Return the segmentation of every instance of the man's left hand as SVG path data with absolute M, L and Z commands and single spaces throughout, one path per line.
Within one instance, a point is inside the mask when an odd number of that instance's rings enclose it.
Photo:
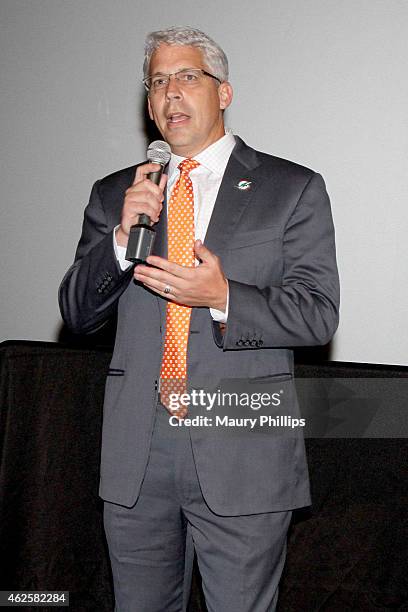
M 134 275 L 135 279 L 142 283 L 148 288 L 160 295 L 177 303 L 188 306 L 208 307 L 225 312 L 226 308 L 228 288 L 228 282 L 223 272 L 219 258 L 204 246 L 201 241 L 197 240 L 194 245 L 194 251 L 201 264 L 196 267 L 185 267 L 157 256 L 148 256 L 147 262 L 151 267 L 140 264 L 135 267 Z M 165 288 L 171 290 L 165 292 Z

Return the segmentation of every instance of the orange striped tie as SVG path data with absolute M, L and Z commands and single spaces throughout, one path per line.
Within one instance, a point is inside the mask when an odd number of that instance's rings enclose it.
M 180 176 L 173 189 L 168 208 L 168 260 L 186 267 L 194 267 L 195 262 L 194 247 L 194 202 L 193 187 L 189 172 L 200 165 L 196 160 L 187 158 L 179 164 Z M 160 391 L 161 401 L 167 408 L 171 408 L 170 399 L 170 394 L 174 394 L 178 397 L 186 391 L 187 367 L 187 351 L 191 312 L 191 307 L 185 306 L 169 301 L 167 305 L 166 320 L 166 330 L 160 377 Z M 171 413 L 183 418 L 187 412 L 186 407 Z

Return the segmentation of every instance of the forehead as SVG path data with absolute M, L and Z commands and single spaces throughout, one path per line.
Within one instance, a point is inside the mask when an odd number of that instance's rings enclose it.
M 196 47 L 179 45 L 172 45 L 162 44 L 152 55 L 150 62 L 149 71 L 150 74 L 161 73 L 169 73 L 181 68 L 199 68 L 204 67 L 204 62 L 202 53 L 200 49 Z

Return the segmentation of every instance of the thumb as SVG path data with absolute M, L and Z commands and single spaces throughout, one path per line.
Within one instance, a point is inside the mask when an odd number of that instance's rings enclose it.
M 205 263 L 209 262 L 212 257 L 212 254 L 210 250 L 205 247 L 201 240 L 196 240 L 194 244 L 194 251 L 198 259 Z
M 166 185 L 168 177 L 168 175 L 164 174 L 163 174 L 160 180 L 159 187 L 163 192 Z

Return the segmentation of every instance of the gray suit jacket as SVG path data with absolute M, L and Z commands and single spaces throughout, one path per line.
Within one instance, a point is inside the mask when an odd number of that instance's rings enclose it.
M 339 289 L 335 255 L 334 233 L 329 200 L 321 176 L 300 165 L 255 151 L 238 138 L 226 169 L 205 239 L 206 246 L 220 257 L 225 274 L 229 281 L 230 300 L 227 326 L 224 336 L 206 308 L 193 308 L 188 351 L 188 378 L 190 386 L 217 389 L 221 379 L 249 379 L 253 382 L 292 377 L 293 370 L 292 347 L 326 344 L 331 338 L 338 324 Z M 135 282 L 131 271 L 122 272 L 115 257 L 111 231 L 119 223 L 125 190 L 134 180 L 135 166 L 113 174 L 95 183 L 85 213 L 82 234 L 73 264 L 63 279 L 59 294 L 61 313 L 68 327 L 76 333 L 88 333 L 97 330 L 117 307 L 118 322 L 114 352 L 107 381 L 104 408 L 100 493 L 102 499 L 130 507 L 137 499 L 147 463 L 157 400 L 157 390 L 165 328 L 166 301 Z M 293 509 L 310 503 L 309 486 L 303 439 L 299 436 L 241 435 L 221 435 L 208 429 L 190 428 L 197 471 L 204 497 L 212 510 L 221 515 L 236 515 Z M 166 257 L 166 214 L 164 209 L 157 227 L 156 253 Z M 242 179 L 251 183 L 247 190 L 236 187 Z

